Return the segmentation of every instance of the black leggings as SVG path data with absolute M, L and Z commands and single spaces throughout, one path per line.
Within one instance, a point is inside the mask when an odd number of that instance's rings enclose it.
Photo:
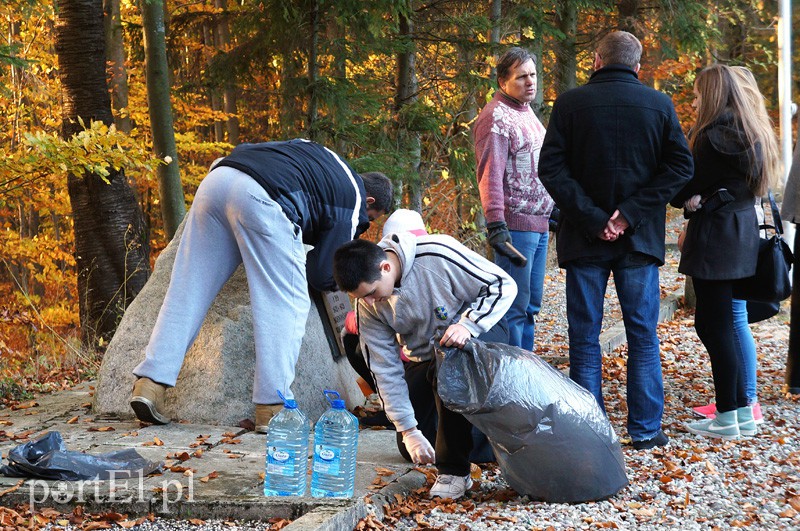
M 696 305 L 695 328 L 710 357 L 716 396 L 716 406 L 718 411 L 723 412 L 731 411 L 748 405 L 743 380 L 741 376 L 738 348 L 734 336 L 732 302 L 733 283 L 729 280 L 707 280 L 692 278 L 697 300 Z

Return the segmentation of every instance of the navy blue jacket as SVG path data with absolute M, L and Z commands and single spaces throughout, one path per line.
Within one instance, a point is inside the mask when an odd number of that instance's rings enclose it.
M 693 175 L 693 161 L 670 98 L 664 94 L 643 85 L 633 70 L 623 65 L 609 65 L 593 73 L 587 84 L 562 94 L 555 102 L 539 160 L 539 178 L 562 212 L 557 241 L 558 260 L 561 266 L 574 259 L 609 260 L 634 251 L 648 255 L 664 264 L 666 205 Z M 617 208 L 630 224 L 624 235 L 614 242 L 607 242 L 597 237 Z
M 370 226 L 366 211 L 366 193 L 362 179 L 343 159 L 323 146 L 306 140 L 296 140 L 239 145 L 217 165 L 233 167 L 249 175 L 258 182 L 281 207 L 289 220 L 299 227 L 304 243 L 315 247 L 307 255 L 306 269 L 308 282 L 317 290 L 336 290 L 336 285 L 332 273 L 333 255 L 337 248 L 361 234 Z

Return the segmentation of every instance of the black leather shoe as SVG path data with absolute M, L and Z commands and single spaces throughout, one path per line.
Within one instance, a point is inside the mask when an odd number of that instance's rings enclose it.
M 655 447 L 661 447 L 666 445 L 669 443 L 669 439 L 667 435 L 661 429 L 656 436 L 650 439 L 634 441 L 632 443 L 633 448 L 637 450 L 642 450 L 651 449 Z
M 359 418 L 359 422 L 362 426 L 371 427 L 381 426 L 384 427 L 392 427 L 393 429 L 393 424 L 389 420 L 386 415 L 385 411 L 381 410 L 376 412 L 368 414 L 364 417 Z

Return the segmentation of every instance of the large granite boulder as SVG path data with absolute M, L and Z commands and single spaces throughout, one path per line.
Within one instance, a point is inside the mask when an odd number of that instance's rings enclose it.
M 242 419 L 253 419 L 252 388 L 255 362 L 252 315 L 244 270 L 241 266 L 224 287 L 209 311 L 197 338 L 187 354 L 176 386 L 167 391 L 165 413 L 173 419 L 197 423 L 237 426 Z M 158 258 L 151 278 L 127 310 L 106 352 L 99 372 L 93 406 L 96 413 L 133 416 L 129 404 L 130 394 L 135 378 L 131 371 L 142 359 L 167 288 L 179 239 L 183 228 L 182 224 L 172 241 Z M 292 390 L 301 408 L 313 422 L 328 408 L 323 393 L 324 389 L 336 389 L 352 408 L 363 403 L 364 397 L 356 382 L 357 376 L 343 355 L 334 360 L 331 344 L 322 320 L 330 318 L 312 302 Z

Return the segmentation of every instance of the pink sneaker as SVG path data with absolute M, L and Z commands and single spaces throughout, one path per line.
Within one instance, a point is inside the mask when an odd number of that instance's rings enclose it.
M 694 406 L 693 411 L 697 416 L 702 417 L 709 419 L 714 419 L 716 416 L 716 407 L 715 403 L 709 403 L 708 405 L 695 407 Z
M 762 424 L 764 421 L 760 403 L 757 402 L 752 405 L 754 422 L 757 424 Z

